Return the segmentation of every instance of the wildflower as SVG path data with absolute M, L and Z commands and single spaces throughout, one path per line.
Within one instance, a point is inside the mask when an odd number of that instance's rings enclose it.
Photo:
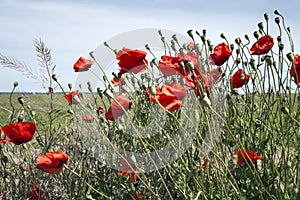
M 160 90 L 159 88 L 155 86 L 156 90 L 156 93 L 154 97 L 152 94 L 151 94 L 149 89 L 146 89 L 145 93 L 149 100 L 156 104 L 160 104 L 163 107 L 170 112 L 172 112 L 180 108 L 182 104 L 178 97 L 182 96 L 184 91 L 179 92 L 177 89 L 177 97 L 171 86 L 165 85 L 163 85 Z
M 229 58 L 231 56 L 232 52 L 230 50 L 228 45 L 224 43 L 220 43 L 222 44 L 218 44 L 214 49 L 214 53 L 210 55 L 211 64 L 213 64 L 219 66 L 223 65 Z
M 231 157 L 237 157 L 237 163 L 235 164 L 240 165 L 241 165 L 245 163 L 246 162 L 256 162 L 258 160 L 262 160 L 262 156 L 257 155 L 256 153 L 251 151 L 252 150 L 242 149 L 244 148 L 240 149 L 239 149 L 236 154 L 231 154 Z
M 106 113 L 105 114 L 106 119 L 109 120 L 114 121 L 119 117 L 124 114 L 125 111 L 131 108 L 132 102 L 125 97 L 127 96 L 119 95 L 121 96 L 116 96 L 114 101 L 112 103 L 110 107 Z
M 82 57 L 80 57 L 76 62 L 73 67 L 73 68 L 75 72 L 79 72 L 88 71 L 94 63 L 92 60 L 88 60 Z
M 179 82 L 171 82 L 167 84 L 166 87 L 170 87 L 170 88 L 175 95 L 179 100 L 181 100 L 186 96 L 186 92 L 184 91 L 184 87 L 182 86 L 181 85 Z
M 119 62 L 118 64 L 120 68 L 120 72 L 118 73 L 123 74 L 128 72 L 132 72 L 135 74 L 145 71 L 147 66 L 148 62 L 145 58 L 147 53 L 143 51 L 139 50 L 134 50 L 127 48 L 123 47 L 122 50 L 118 51 L 116 57 Z
M 45 172 L 48 173 L 52 174 L 56 174 L 62 171 L 63 170 L 63 166 L 64 164 L 68 164 L 68 155 L 60 151 L 55 151 L 57 152 L 49 152 L 42 156 L 38 156 L 37 161 L 36 168 L 40 169 Z
M 250 76 L 244 72 L 242 71 L 244 70 L 240 69 L 232 76 L 230 81 L 232 89 L 233 88 L 239 88 L 241 87 L 249 81 Z
M 224 73 L 221 69 L 215 68 L 211 70 L 210 73 L 211 76 L 214 84 L 216 84 L 220 82 Z
M 93 116 L 81 116 L 82 120 L 88 123 L 91 123 L 95 121 L 93 120 L 95 120 Z
M 271 48 L 273 47 L 274 43 L 273 38 L 269 35 L 265 35 L 267 36 L 262 36 L 262 37 L 258 39 L 258 41 L 254 43 L 250 49 L 252 55 L 260 55 L 268 53 Z
M 134 164 L 128 160 L 129 159 L 123 157 L 120 162 L 121 162 L 121 166 L 119 168 L 120 175 L 123 177 L 126 177 L 130 175 L 131 173 L 131 176 L 129 182 L 132 183 L 136 181 L 137 177 L 137 176 L 139 172 Z
M 99 106 L 97 110 L 97 112 L 99 115 L 103 113 L 104 113 L 104 108 L 100 106 Z
M 112 84 L 116 87 L 116 86 L 120 86 L 125 85 L 125 81 L 123 77 L 122 76 L 119 80 L 117 77 L 114 77 L 112 81 L 111 79 Z
M 17 145 L 20 144 L 25 143 L 31 140 L 36 130 L 36 124 L 31 122 L 13 122 L 15 123 L 8 124 L 2 127 L 2 129 L 1 129 L 9 139 L 10 140 L 6 140 L 4 139 L 0 140 L 0 143 L 7 142 L 11 142 Z
M 32 189 L 30 193 L 29 194 L 29 200 L 44 200 L 44 193 L 40 190 L 39 185 L 40 184 L 36 184 Z
M 293 77 L 296 84 L 299 84 L 300 82 L 300 55 L 298 54 L 297 53 L 294 57 L 293 64 L 290 70 L 290 74 L 292 78 Z
M 184 73 L 181 71 L 183 70 L 178 63 L 183 61 L 183 58 L 178 57 L 166 56 L 162 56 L 162 60 L 160 61 L 158 65 L 158 69 L 161 71 L 163 75 L 167 76 L 171 76 L 177 74 L 175 73 L 180 73 L 180 74 Z
M 77 91 L 73 91 L 69 93 L 63 96 L 65 97 L 63 98 L 67 99 L 70 105 L 74 104 L 78 104 L 80 103 L 80 99 L 81 97 L 79 92 Z
M 198 68 L 198 56 L 196 52 L 192 51 L 188 52 L 187 53 L 182 55 L 183 54 L 179 54 L 178 57 L 182 59 L 186 62 L 190 62 L 194 64 L 193 65 L 197 68 Z

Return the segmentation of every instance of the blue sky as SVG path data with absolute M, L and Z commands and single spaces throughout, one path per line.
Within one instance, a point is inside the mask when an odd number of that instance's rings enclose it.
M 53 60 L 57 66 L 56 71 L 63 85 L 75 82 L 77 75 L 73 71 L 73 65 L 79 56 L 86 56 L 100 44 L 114 36 L 127 31 L 144 28 L 159 28 L 172 30 L 184 34 L 189 29 L 198 30 L 207 29 L 209 37 L 215 45 L 221 42 L 220 33 L 224 33 L 232 43 L 236 37 L 248 34 L 253 41 L 252 33 L 257 29 L 257 23 L 263 20 L 263 13 L 269 13 L 272 22 L 274 18 L 273 10 L 277 9 L 285 16 L 287 25 L 291 27 L 297 49 L 297 41 L 300 41 L 300 15 L 298 11 L 300 7 L 300 2 L 293 0 L 226 0 L 197 1 L 187 0 L 175 0 L 171 1 L 161 0 L 144 1 L 138 0 L 127 1 L 117 0 L 104 1 L 54 0 L 0 0 L 0 53 L 21 60 L 34 69 L 38 69 L 33 43 L 34 38 L 41 38 L 52 51 Z M 20 73 L 1 66 L 0 81 L 0 91 L 10 91 L 14 81 L 19 81 L 19 91 L 42 91 L 40 83 L 27 78 Z M 272 25 L 275 31 L 277 26 Z

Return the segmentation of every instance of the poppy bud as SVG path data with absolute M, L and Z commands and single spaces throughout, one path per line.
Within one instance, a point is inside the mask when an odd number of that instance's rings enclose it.
M 162 31 L 160 30 L 158 30 L 159 35 L 162 37 Z
M 206 38 L 203 34 L 203 36 L 200 36 L 202 42 L 205 43 L 206 42 Z
M 248 35 L 246 35 L 244 36 L 247 41 L 251 41 L 250 40 Z
M 21 113 L 18 117 L 18 122 L 23 122 L 24 118 L 24 115 L 22 114 Z
M 35 111 L 33 110 L 31 110 L 30 113 L 31 116 L 35 116 Z
M 289 109 L 286 107 L 284 105 L 281 109 L 281 111 L 285 114 L 289 114 Z
M 155 86 L 151 86 L 149 89 L 151 95 L 156 96 L 156 87 Z
M 177 43 L 178 43 L 178 39 L 175 33 L 173 36 L 172 34 L 172 39 Z
M 260 38 L 259 37 L 259 34 L 256 30 L 253 34 L 256 39 Z
M 275 21 L 278 25 L 280 23 L 280 19 L 281 18 L 277 17 L 276 16 Z
M 236 58 L 235 62 L 237 65 L 241 63 L 241 62 L 240 58 Z
M 213 45 L 210 45 L 209 47 L 209 51 L 212 52 L 213 50 Z
M 197 42 L 197 45 L 196 43 L 194 47 L 197 54 L 201 54 L 201 47 Z
M 271 56 L 267 55 L 265 56 L 265 60 L 268 64 L 269 65 L 271 66 L 272 64 L 272 60 Z
M 148 44 L 146 44 L 145 47 L 147 50 L 150 50 L 150 48 Z
M 185 43 L 184 42 L 183 47 L 185 50 L 188 50 L 188 45 L 189 44 Z
M 106 89 L 106 91 L 105 89 L 103 93 L 107 98 L 112 99 L 114 98 L 113 95 L 110 90 Z
M 279 15 L 280 15 L 279 11 L 277 9 L 276 11 L 275 9 L 274 14 Z
M 203 35 L 206 35 L 207 31 L 208 30 L 204 29 L 202 31 Z
M 240 38 L 236 38 L 235 40 L 236 44 L 240 45 L 239 44 L 241 43 L 241 39 Z
M 178 64 L 182 70 L 185 66 L 183 61 L 179 62 Z
M 200 100 L 200 101 L 202 105 L 207 107 L 211 107 L 211 102 L 206 93 L 205 93 Z
M 264 30 L 263 29 L 263 23 L 262 22 L 258 23 L 259 30 L 260 29 Z
M 72 89 L 72 84 L 70 82 L 68 85 L 70 92 Z
M 265 12 L 264 17 L 267 22 L 269 20 L 269 16 L 268 13 L 266 13 Z
M 225 35 L 223 34 L 225 33 L 221 33 L 220 36 L 222 39 L 226 39 Z
M 194 37 L 192 33 L 193 30 L 188 30 L 187 33 L 194 41 Z
M 92 93 L 93 92 L 92 89 L 91 82 L 89 81 L 87 82 L 88 90 Z
M 249 63 L 253 70 L 254 69 L 256 68 L 256 64 L 254 59 L 251 58 Z
M 18 97 L 18 102 L 22 105 L 24 105 L 24 101 L 23 97 Z
M 67 112 L 72 115 L 74 114 L 74 111 L 70 109 L 69 108 Z
M 105 44 L 103 45 L 109 48 L 109 46 L 107 42 L 106 41 L 102 44 Z
M 187 68 L 192 71 L 193 71 L 195 67 L 194 66 L 193 62 L 188 62 L 187 64 Z
M 230 50 L 233 51 L 234 49 L 234 44 L 230 44 Z
M 286 56 L 290 62 L 293 62 L 294 60 L 294 58 L 291 52 L 287 54 L 286 55 Z
M 53 80 L 57 82 L 57 78 L 56 74 L 53 74 L 52 77 Z
M 284 44 L 280 43 L 282 44 L 279 44 L 279 50 L 283 50 L 284 48 Z
M 290 27 L 287 27 L 287 30 L 290 34 L 291 30 Z
M 14 88 L 18 86 L 18 82 L 16 80 L 13 85 L 14 87 Z

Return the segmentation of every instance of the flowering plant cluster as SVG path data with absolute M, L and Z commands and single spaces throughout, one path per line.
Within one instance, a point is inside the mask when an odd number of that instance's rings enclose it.
M 12 110 L 9 123 L 1 124 L 0 147 L 1 168 L 7 177 L 6 171 L 12 170 L 10 162 L 23 167 L 22 173 L 17 175 L 24 178 L 26 187 L 22 190 L 22 183 L 11 181 L 23 195 L 30 199 L 88 198 L 92 199 L 299 199 L 299 148 L 300 106 L 299 102 L 300 64 L 300 55 L 295 52 L 290 28 L 285 26 L 283 16 L 275 10 L 275 23 L 279 30 L 279 35 L 269 32 L 270 21 L 268 13 L 264 15 L 264 22 L 259 23 L 252 40 L 247 34 L 244 39 L 236 38 L 232 44 L 222 32 L 219 44 L 213 46 L 205 29 L 201 32 L 191 30 L 187 32 L 190 42 L 182 43 L 175 34 L 170 39 L 170 45 L 166 40 L 163 31 L 157 31 L 164 48 L 159 57 L 147 43 L 144 48 L 136 49 L 129 46 L 114 50 L 108 43 L 104 43 L 114 56 L 118 69 L 113 71 L 110 77 L 99 63 L 99 59 L 92 51 L 89 58 L 79 57 L 73 66 L 74 73 L 94 73 L 95 68 L 101 69 L 102 74 L 97 74 L 103 85 L 95 90 L 88 80 L 87 84 L 89 93 L 83 90 L 73 90 L 72 83 L 68 85 L 70 91 L 65 90 L 54 73 L 48 50 L 41 41 L 36 44 L 42 66 L 46 66 L 49 78 L 48 96 L 50 100 L 49 109 L 42 114 L 37 113 L 19 96 L 20 111 L 17 115 L 12 100 L 14 89 L 9 97 Z M 0 182 L 4 189 L 0 195 L 18 197 L 12 191 L 8 191 L 7 181 Z M 25 161 L 18 162 L 16 156 L 10 157 L 12 150 L 18 148 Z M 56 94 L 59 87 L 63 91 L 63 96 Z M 283 44 L 285 40 L 289 42 L 289 48 Z M 45 114 L 48 118 L 44 120 L 39 118 Z M 59 107 L 54 103 L 54 99 L 60 102 Z

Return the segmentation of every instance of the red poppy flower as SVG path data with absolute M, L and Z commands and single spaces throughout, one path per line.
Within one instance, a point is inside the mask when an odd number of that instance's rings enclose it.
M 274 43 L 273 38 L 269 35 L 265 35 L 267 36 L 262 36 L 262 37 L 258 39 L 258 41 L 254 43 L 250 49 L 252 55 L 260 55 L 265 54 L 273 47 Z
M 62 171 L 63 170 L 63 166 L 64 164 L 68 164 L 68 155 L 60 151 L 55 151 L 57 152 L 49 152 L 42 156 L 38 156 L 37 161 L 36 168 L 40 169 L 45 172 L 48 173 L 52 174 L 56 174 Z
M 243 86 L 243 85 L 249 81 L 250 76 L 244 72 L 243 71 L 242 69 L 239 69 L 232 77 L 230 81 L 232 89 L 233 88 L 239 88 Z
M 211 70 L 210 74 L 213 79 L 213 83 L 216 84 L 220 82 L 222 78 L 222 77 L 224 74 L 225 73 L 220 70 L 216 68 L 215 68 Z
M 231 157 L 237 156 L 237 165 L 241 165 L 245 163 L 246 162 L 256 162 L 258 160 L 262 160 L 262 156 L 257 155 L 256 153 L 251 151 L 252 150 L 242 149 L 244 148 L 240 149 L 239 149 L 236 154 L 231 154 Z
M 70 105 L 75 104 L 79 104 L 80 102 L 80 97 L 81 99 L 80 93 L 76 91 L 73 91 L 69 93 L 63 96 L 65 97 L 63 98 L 67 99 Z
M 151 101 L 154 103 L 159 104 L 169 111 L 170 112 L 172 112 L 180 108 L 182 104 L 182 102 L 177 98 L 182 94 L 176 94 L 179 96 L 177 97 L 175 94 L 172 88 L 172 87 L 164 85 L 163 85 L 160 90 L 158 87 L 154 87 L 156 88 L 156 93 L 154 97 L 152 94 L 151 94 L 149 89 L 146 89 L 145 93 L 146 95 L 149 99 Z
M 105 114 L 106 119 L 109 120 L 114 121 L 119 117 L 124 114 L 124 112 L 130 108 L 132 104 L 132 102 L 125 97 L 127 96 L 119 95 L 121 96 L 116 96 L 114 101 L 112 103 L 110 107 L 106 113 Z
M 94 63 L 92 60 L 88 60 L 82 57 L 80 57 L 76 62 L 73 67 L 74 71 L 77 72 L 81 72 L 89 70 Z
M 123 157 L 120 162 L 121 162 L 121 166 L 119 168 L 120 175 L 123 177 L 126 177 L 130 175 L 131 173 L 130 182 L 131 183 L 132 183 L 136 181 L 137 177 L 137 176 L 139 172 L 135 165 L 126 158 Z
M 182 85 L 178 82 L 171 82 L 167 84 L 166 87 L 170 87 L 170 88 L 175 95 L 179 100 L 182 100 L 186 95 L 186 93 L 183 86 L 180 86 Z
M 298 54 L 297 53 L 294 57 L 293 65 L 292 66 L 290 70 L 290 74 L 292 78 L 293 77 L 296 84 L 299 84 L 300 82 L 300 55 Z
M 31 140 L 36 130 L 36 124 L 31 122 L 13 122 L 15 123 L 8 124 L 2 127 L 2 130 L 9 139 L 10 140 L 0 140 L 0 143 L 7 142 L 11 142 L 17 145 L 20 144 L 25 143 Z
M 158 65 L 158 69 L 162 72 L 163 75 L 167 76 L 171 76 L 176 74 L 177 73 L 184 73 L 180 71 L 184 70 L 179 66 L 179 62 L 182 62 L 183 60 L 183 58 L 168 56 L 162 56 L 162 60 L 160 61 Z
M 104 113 L 104 108 L 100 106 L 99 106 L 97 110 L 97 112 L 99 115 L 103 113 Z
M 117 77 L 114 77 L 112 81 L 111 79 L 112 84 L 116 87 L 116 86 L 120 86 L 125 85 L 125 81 L 123 77 L 122 76 L 119 80 Z
M 88 123 L 91 123 L 95 121 L 93 120 L 95 120 L 93 116 L 81 116 L 82 120 Z
M 195 68 L 198 69 L 198 56 L 196 52 L 190 51 L 192 52 L 188 52 L 185 54 L 184 55 L 180 54 L 177 56 L 187 62 L 192 62 Z
M 145 71 L 147 66 L 148 62 L 145 58 L 147 53 L 143 51 L 139 50 L 134 50 L 127 48 L 123 47 L 117 54 L 116 57 L 119 62 L 118 64 L 120 68 L 120 74 L 123 74 L 130 71 L 131 72 L 132 72 L 135 74 Z
M 229 58 L 231 56 L 232 52 L 230 50 L 228 45 L 224 43 L 220 43 L 222 44 L 218 44 L 214 49 L 214 53 L 210 55 L 211 64 L 213 64 L 219 66 L 223 65 Z
M 43 200 L 44 198 L 44 194 L 40 189 L 38 184 L 34 187 L 33 188 L 29 194 L 29 200 Z

